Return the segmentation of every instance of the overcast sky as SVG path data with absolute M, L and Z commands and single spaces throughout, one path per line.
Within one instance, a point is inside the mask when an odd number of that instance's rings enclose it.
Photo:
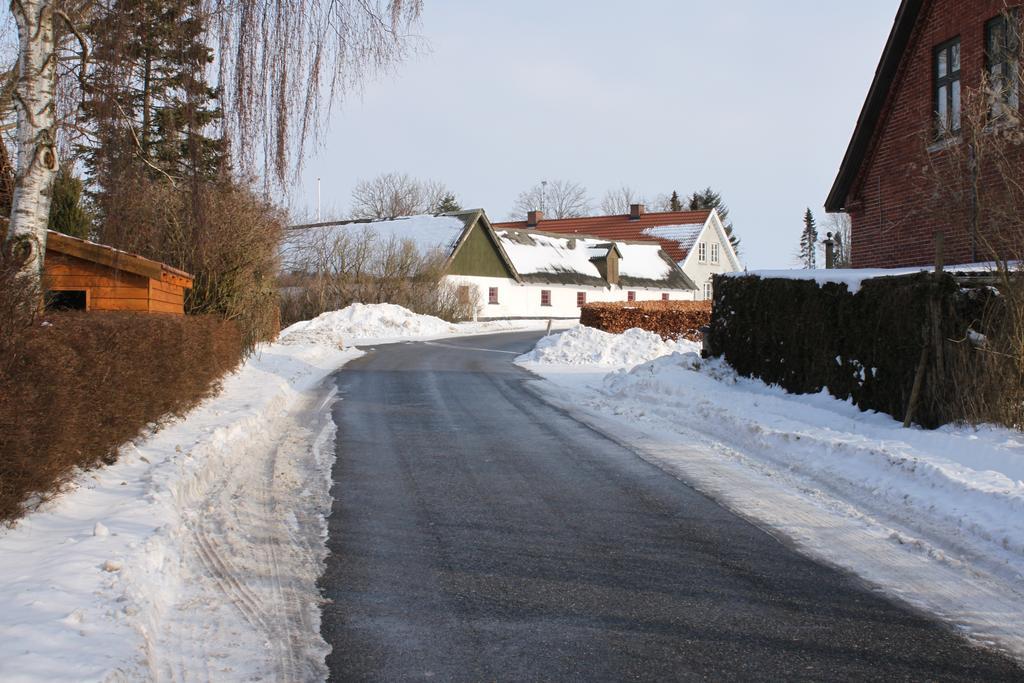
M 710 185 L 723 195 L 741 241 L 741 258 L 750 269 L 792 266 L 806 206 L 824 223 L 823 203 L 841 161 L 900 0 L 788 0 L 783 4 L 752 0 L 637 0 L 633 2 L 516 0 L 501 3 L 464 0 L 426 0 L 421 34 L 429 47 L 335 111 L 322 146 L 308 155 L 301 185 L 292 195 L 293 208 L 315 210 L 316 177 L 321 177 L 323 216 L 344 215 L 355 181 L 393 170 L 446 183 L 465 207 L 483 207 L 494 221 L 508 218 L 517 193 L 543 179 L 568 179 L 584 184 L 596 205 L 607 190 L 625 183 L 650 196 L 677 190 L 683 195 Z

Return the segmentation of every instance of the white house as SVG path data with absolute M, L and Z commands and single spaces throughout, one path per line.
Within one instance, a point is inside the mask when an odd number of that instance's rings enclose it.
M 717 211 L 711 210 L 648 213 L 642 204 L 631 205 L 630 214 L 550 220 L 546 220 L 541 212 L 530 212 L 526 221 L 495 223 L 495 229 L 524 229 L 571 235 L 586 235 L 613 240 L 656 240 L 698 288 L 696 299 L 710 299 L 713 274 L 742 271 L 743 267 L 729 240 Z
M 693 300 L 698 293 L 697 287 L 655 240 L 610 240 L 595 236 L 553 234 L 535 230 L 493 228 L 482 209 L 431 216 L 415 216 L 373 221 L 354 221 L 295 226 L 291 241 L 329 240 L 334 236 L 370 232 L 382 240 L 398 240 L 412 242 L 421 253 L 439 253 L 445 258 L 446 278 L 469 298 L 476 294 L 479 318 L 578 318 L 581 306 L 587 302 L 662 300 Z

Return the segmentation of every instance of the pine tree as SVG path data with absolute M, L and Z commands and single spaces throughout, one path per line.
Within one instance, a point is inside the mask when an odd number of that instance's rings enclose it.
M 66 165 L 62 165 L 56 174 L 51 190 L 51 204 L 49 218 L 49 229 L 83 239 L 89 239 L 92 226 L 92 221 L 89 212 L 82 206 L 83 185 L 82 181 L 72 173 Z
M 739 254 L 741 241 L 734 233 L 733 225 L 728 220 L 729 210 L 719 194 L 709 187 L 701 191 L 694 192 L 688 199 L 688 207 L 690 211 L 716 209 L 734 251 Z
M 804 227 L 801 235 L 799 257 L 805 269 L 816 269 L 816 255 L 818 238 L 816 224 L 815 220 L 810 208 L 807 207 L 804 218 Z
M 209 136 L 222 118 L 216 91 L 207 84 L 206 72 L 213 59 L 213 51 L 205 44 L 206 16 L 198 0 L 115 0 L 111 8 L 98 14 L 88 29 L 94 41 L 91 59 L 94 67 L 85 87 L 83 110 L 86 125 L 93 129 L 95 142 L 82 151 L 86 166 L 98 186 L 98 194 L 114 189 L 122 173 L 144 173 L 152 177 L 216 179 L 226 163 L 227 147 L 221 138 Z
M 683 210 L 682 202 L 679 196 L 677 191 L 673 190 L 669 202 L 669 207 L 670 211 L 674 212 L 678 212 Z
M 437 214 L 461 211 L 463 207 L 459 203 L 453 193 L 448 192 L 443 195 L 431 209 L 431 213 Z

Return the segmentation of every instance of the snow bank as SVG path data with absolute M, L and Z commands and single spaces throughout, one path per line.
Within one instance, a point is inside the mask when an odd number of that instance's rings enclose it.
M 698 345 L 688 341 L 665 341 L 657 334 L 636 328 L 628 330 L 621 334 L 611 334 L 594 328 L 578 325 L 563 333 L 546 337 L 539 341 L 534 350 L 518 358 L 516 362 L 523 364 L 613 366 L 617 367 L 632 366 L 674 353 L 697 350 Z
M 324 455 L 323 433 L 307 438 L 321 443 L 310 456 L 293 458 L 293 469 L 275 493 L 309 519 L 300 531 L 271 539 L 284 560 L 257 568 L 271 580 L 292 569 L 312 588 L 286 605 L 306 613 L 307 632 L 295 629 L 287 612 L 243 611 L 252 593 L 235 575 L 253 553 L 253 544 L 241 541 L 231 554 L 225 538 L 247 533 L 227 517 L 222 525 L 214 524 L 225 511 L 233 515 L 266 498 L 260 493 L 269 472 L 274 472 L 281 426 L 324 378 L 360 352 L 327 347 L 269 345 L 225 381 L 222 393 L 148 438 L 124 446 L 116 464 L 80 475 L 71 489 L 0 536 L 0 681 L 87 681 L 201 678 L 243 680 L 274 676 L 282 655 L 267 634 L 284 636 L 293 646 L 290 659 L 302 671 L 300 661 L 321 661 L 327 647 L 308 624 L 317 619 L 315 582 L 321 559 L 308 548 L 320 546 L 329 507 L 329 473 L 332 459 Z M 256 517 L 268 517 L 265 510 L 249 509 Z M 234 491 L 236 496 L 226 502 L 221 496 Z
M 368 340 L 439 336 L 458 333 L 458 327 L 438 318 L 414 313 L 400 306 L 389 304 L 369 304 L 355 303 L 341 310 L 326 312 L 311 320 L 297 323 L 285 329 L 279 337 L 284 344 L 319 344 L 336 345 L 343 342 L 350 345 Z
M 890 592 L 957 625 L 980 641 L 995 642 L 1021 658 L 1024 652 L 1024 434 L 992 426 L 979 429 L 949 426 L 933 431 L 905 428 L 890 416 L 860 410 L 825 393 L 799 396 L 736 374 L 724 361 L 703 361 L 697 353 L 676 353 L 611 373 L 597 369 L 589 375 L 581 375 L 570 355 L 560 366 L 534 363 L 527 366 L 555 384 L 544 390 L 557 403 L 601 430 L 613 424 L 617 434 L 647 457 L 735 509 L 781 531 L 814 556 L 856 572 Z

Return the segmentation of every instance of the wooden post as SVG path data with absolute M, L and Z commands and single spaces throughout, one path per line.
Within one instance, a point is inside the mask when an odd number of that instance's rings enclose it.
M 545 336 L 549 336 L 551 332 L 553 320 L 549 318 L 546 329 Z
M 835 269 L 835 255 L 834 251 L 835 247 L 835 242 L 833 238 L 833 235 L 830 231 L 824 241 L 825 249 L 825 265 L 826 269 Z

